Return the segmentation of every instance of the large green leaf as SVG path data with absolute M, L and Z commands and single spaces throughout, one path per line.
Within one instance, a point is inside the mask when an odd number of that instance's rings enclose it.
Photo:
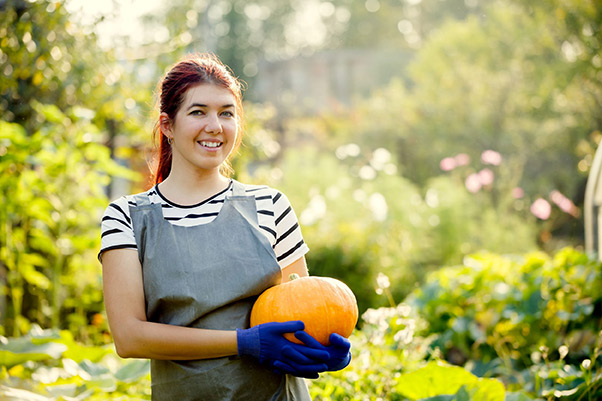
M 533 401 L 533 398 L 530 397 L 524 393 L 520 392 L 507 392 L 506 395 L 505 401 Z
M 149 373 L 150 369 L 150 365 L 148 360 L 138 359 L 130 362 L 121 367 L 115 374 L 115 377 L 119 380 L 125 382 L 133 382 L 141 378 Z
M 46 390 L 53 396 L 58 397 L 72 397 L 76 395 L 79 387 L 77 383 L 69 383 L 65 384 L 46 386 Z
M 446 365 L 440 362 L 430 362 L 424 367 L 413 372 L 403 374 L 397 379 L 396 390 L 401 394 L 410 399 L 415 400 L 437 396 L 439 395 L 454 394 L 459 390 L 462 385 L 476 382 L 478 378 L 466 370 L 460 367 Z
M 49 401 L 52 399 L 32 392 L 25 390 L 11 387 L 0 384 L 0 399 L 8 401 Z
M 111 348 L 105 347 L 95 346 L 85 346 L 73 341 L 69 342 L 64 342 L 68 347 L 64 355 L 64 357 L 72 359 L 78 362 L 82 362 L 88 360 L 94 362 L 100 361 L 103 357 L 112 352 Z
M 495 379 L 483 378 L 479 378 L 476 382 L 467 384 L 466 387 L 470 395 L 470 401 L 505 401 L 505 389 L 503 384 L 499 381 Z
M 83 361 L 79 363 L 80 368 L 87 372 L 92 377 L 96 377 L 104 375 L 110 372 L 110 370 L 105 366 L 95 363 L 92 362 L 88 360 L 83 360 Z
M 0 366 L 5 366 L 8 368 L 29 361 L 39 361 L 58 358 L 67 350 L 67 346 L 63 344 L 52 342 L 41 344 L 34 344 L 27 338 L 17 338 L 19 339 L 10 340 L 0 346 Z
M 504 401 L 505 391 L 503 384 L 497 380 L 491 379 L 479 378 L 463 368 L 444 364 L 439 362 L 431 362 L 424 367 L 413 372 L 402 374 L 397 380 L 396 390 L 405 397 L 414 400 L 426 399 L 433 400 L 448 400 L 497 401 Z

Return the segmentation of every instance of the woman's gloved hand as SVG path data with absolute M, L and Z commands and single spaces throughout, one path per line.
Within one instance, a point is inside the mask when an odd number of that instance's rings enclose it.
M 247 329 L 237 329 L 238 354 L 252 356 L 258 359 L 261 364 L 268 364 L 278 373 L 286 373 L 302 377 L 314 378 L 318 377 L 317 372 L 327 370 L 326 362 L 332 355 L 318 343 L 319 347 L 296 344 L 286 339 L 283 335 L 287 333 L 294 333 L 304 329 L 304 323 L 300 321 L 291 321 L 287 322 L 276 322 L 266 323 Z M 277 362 L 283 364 L 281 368 Z
M 332 333 L 329 338 L 330 342 L 330 346 L 324 346 L 321 344 L 310 335 L 304 331 L 299 331 L 295 333 L 295 337 L 301 341 L 307 346 L 313 349 L 322 349 L 329 353 L 329 359 L 325 362 L 327 366 L 327 371 L 336 371 L 344 368 L 351 362 L 351 355 L 350 351 L 351 345 L 350 341 L 336 333 Z

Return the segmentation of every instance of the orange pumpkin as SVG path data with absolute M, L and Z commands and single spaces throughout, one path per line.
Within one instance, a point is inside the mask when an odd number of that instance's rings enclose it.
M 358 319 L 358 310 L 356 298 L 348 286 L 342 282 L 333 278 L 315 276 L 303 277 L 293 274 L 290 281 L 269 288 L 259 296 L 252 309 L 250 321 L 252 327 L 261 324 L 269 322 L 283 322 L 293 320 L 302 320 L 305 324 L 305 331 L 323 345 L 329 345 L 329 337 L 332 332 L 348 338 L 354 329 Z M 292 342 L 302 344 L 292 333 L 288 333 L 284 336 Z

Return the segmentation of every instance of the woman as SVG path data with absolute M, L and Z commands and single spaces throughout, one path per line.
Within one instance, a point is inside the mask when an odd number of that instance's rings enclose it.
M 257 296 L 266 289 L 287 279 L 291 273 L 308 275 L 304 255 L 308 250 L 289 202 L 283 194 L 266 186 L 244 185 L 227 177 L 228 160 L 241 143 L 243 115 L 241 85 L 225 66 L 214 56 L 202 54 L 187 57 L 172 67 L 162 81 L 160 88 L 160 115 L 154 131 L 159 157 L 154 187 L 144 193 L 123 197 L 110 204 L 103 217 L 100 259 L 103 266 L 103 281 L 106 310 L 117 353 L 124 358 L 150 358 L 153 400 L 308 400 L 309 394 L 303 377 L 316 378 L 319 372 L 343 369 L 350 362 L 349 341 L 335 334 L 331 335 L 331 346 L 323 347 L 303 331 L 303 322 L 269 323 L 249 328 L 250 311 Z M 282 337 L 287 331 L 295 334 L 305 345 L 294 344 Z

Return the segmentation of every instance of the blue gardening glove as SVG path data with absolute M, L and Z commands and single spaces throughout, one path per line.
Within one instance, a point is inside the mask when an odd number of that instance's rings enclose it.
M 238 354 L 252 356 L 258 359 L 260 363 L 269 365 L 276 371 L 280 373 L 288 373 L 296 376 L 305 377 L 316 375 L 318 371 L 324 371 L 327 366 L 324 362 L 330 358 L 330 354 L 323 349 L 293 343 L 282 336 L 286 333 L 293 333 L 304 329 L 304 323 L 300 321 L 290 321 L 288 322 L 274 322 L 266 323 L 247 329 L 237 329 Z M 286 369 L 280 369 L 275 365 L 275 361 L 284 361 Z
M 324 362 L 317 364 L 317 361 L 308 360 L 306 364 L 300 365 L 292 361 L 294 357 L 294 350 L 289 347 L 284 347 L 281 357 L 282 358 L 272 361 L 272 370 L 277 373 L 282 374 L 290 374 L 299 377 L 311 379 L 315 379 L 319 378 L 319 373 L 327 370 L 328 366 Z
M 350 351 L 351 345 L 350 341 L 336 333 L 332 333 L 329 338 L 330 342 L 330 346 L 324 346 L 321 344 L 310 335 L 304 331 L 299 331 L 295 333 L 295 337 L 300 340 L 306 345 L 314 349 L 321 349 L 327 351 L 330 357 L 326 362 L 328 372 L 329 371 L 336 371 L 344 368 L 351 362 L 351 355 Z

